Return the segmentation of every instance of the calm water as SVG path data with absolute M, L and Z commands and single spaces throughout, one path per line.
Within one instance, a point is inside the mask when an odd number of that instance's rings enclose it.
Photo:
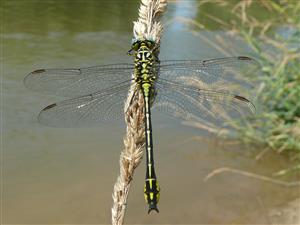
M 3 184 L 2 223 L 9 224 L 104 224 L 110 223 L 111 192 L 119 170 L 119 154 L 122 148 L 122 138 L 125 132 L 123 122 L 82 129 L 59 129 L 44 127 L 37 122 L 37 115 L 40 109 L 59 98 L 40 95 L 25 89 L 22 82 L 25 75 L 38 68 L 66 67 L 81 67 L 108 63 L 127 62 L 131 60 L 126 54 L 130 46 L 132 35 L 132 21 L 137 18 L 138 1 L 13 1 L 1 1 L 2 18 L 1 23 L 2 28 L 1 36 L 3 52 L 2 69 L 2 113 Z M 141 164 L 137 170 L 129 197 L 126 223 L 169 224 L 188 224 L 269 223 L 267 212 L 274 207 L 283 204 L 298 195 L 297 191 L 237 175 L 225 174 L 216 177 L 205 183 L 203 179 L 212 170 L 223 166 L 235 168 L 269 176 L 290 163 L 282 157 L 270 155 L 260 162 L 253 160 L 253 155 L 243 147 L 231 147 L 199 130 L 182 126 L 180 121 L 155 113 L 153 123 L 157 172 L 161 187 L 160 213 L 148 215 L 143 196 L 145 165 Z M 218 57 L 223 55 L 198 37 L 199 31 L 172 18 L 186 17 L 201 20 L 201 12 L 209 11 L 213 12 L 213 8 L 198 8 L 196 2 L 189 1 L 170 4 L 165 18 L 166 26 L 162 43 L 161 58 L 180 59 L 194 59 Z M 210 30 L 200 32 L 209 39 L 216 35 L 223 35 L 218 26 L 211 24 Z M 239 54 L 251 54 L 239 42 L 229 39 L 227 43 L 237 46 Z M 190 138 L 199 135 L 206 136 L 201 142 Z

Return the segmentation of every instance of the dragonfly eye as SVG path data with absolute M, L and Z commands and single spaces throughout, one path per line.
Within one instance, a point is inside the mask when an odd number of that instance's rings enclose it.
M 155 42 L 153 41 L 148 40 L 147 43 L 147 47 L 151 49 L 154 48 L 155 44 Z
M 133 43 L 132 46 L 132 50 L 137 51 L 139 49 L 140 45 L 140 41 L 137 41 Z

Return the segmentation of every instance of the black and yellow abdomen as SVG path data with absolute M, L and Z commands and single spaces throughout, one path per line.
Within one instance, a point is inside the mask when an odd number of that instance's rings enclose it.
M 155 172 L 154 166 L 153 149 L 152 127 L 151 121 L 150 102 L 150 101 L 148 96 L 144 96 L 145 104 L 145 124 L 146 146 L 146 167 L 147 165 L 146 174 L 146 178 L 145 182 L 144 191 L 145 199 L 149 206 L 149 208 L 148 213 L 149 213 L 153 210 L 159 212 L 157 208 L 157 204 L 159 200 L 160 194 L 160 187 L 159 187 Z

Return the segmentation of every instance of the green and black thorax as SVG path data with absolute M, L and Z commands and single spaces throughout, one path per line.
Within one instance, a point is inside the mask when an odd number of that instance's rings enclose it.
M 132 48 L 129 52 L 129 54 L 133 54 L 134 58 L 134 80 L 143 92 L 144 96 L 149 97 L 152 101 L 155 96 L 155 91 L 154 87 L 158 72 L 157 70 L 157 66 L 159 62 L 157 55 L 158 55 L 158 45 L 154 41 L 146 40 L 137 40 L 132 44 Z M 134 51 L 134 53 L 131 52 Z

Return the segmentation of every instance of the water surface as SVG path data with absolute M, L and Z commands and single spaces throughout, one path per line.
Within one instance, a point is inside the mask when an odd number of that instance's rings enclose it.
M 123 146 L 121 141 L 126 129 L 122 121 L 91 128 L 77 129 L 60 129 L 45 127 L 37 123 L 37 116 L 40 109 L 60 98 L 41 95 L 25 89 L 22 82 L 25 75 L 38 68 L 75 67 L 91 66 L 108 63 L 130 62 L 131 58 L 126 55 L 130 47 L 132 35 L 132 21 L 137 18 L 139 1 L 53 1 L 1 1 L 4 18 L 1 22 L 2 30 L 1 37 L 3 48 L 2 73 L 2 111 L 3 187 L 2 220 L 4 224 L 105 224 L 110 223 L 111 192 L 118 173 L 119 154 Z M 292 199 L 299 194 L 295 189 L 288 189 L 269 183 L 236 175 L 226 174 L 216 177 L 205 183 L 203 179 L 212 170 L 223 166 L 235 168 L 269 176 L 290 163 L 287 159 L 271 154 L 262 161 L 253 161 L 253 154 L 244 147 L 227 145 L 222 141 L 198 129 L 182 126 L 179 120 L 155 113 L 153 123 L 157 174 L 162 189 L 159 207 L 161 213 L 148 215 L 143 193 L 145 166 L 143 162 L 136 171 L 128 202 L 126 222 L 133 224 L 226 224 L 230 223 L 249 224 L 269 223 L 267 211 Z M 173 18 L 183 16 L 197 20 L 201 19 L 201 10 L 214 11 L 210 8 L 199 9 L 197 2 L 186 1 L 170 4 L 165 20 L 167 24 L 162 42 L 161 57 L 172 59 L 203 59 L 223 56 L 188 30 L 186 24 L 174 21 Z M 222 33 L 215 24 L 211 24 L 210 29 L 201 31 L 207 38 Z M 240 54 L 251 54 L 247 48 L 232 40 L 230 44 L 239 46 Z M 206 138 L 201 141 L 190 138 L 199 135 Z

